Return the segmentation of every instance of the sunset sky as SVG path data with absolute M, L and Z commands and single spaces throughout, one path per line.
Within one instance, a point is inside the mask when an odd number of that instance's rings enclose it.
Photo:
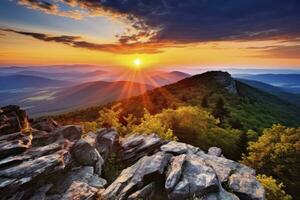
M 300 0 L 155 0 L 1 0 L 0 9 L 0 65 L 4 66 L 13 65 L 40 65 L 63 64 L 91 64 L 116 67 L 129 67 L 139 58 L 143 67 L 161 67 L 165 68 L 180 67 L 195 67 L 208 66 L 229 67 L 300 68 Z

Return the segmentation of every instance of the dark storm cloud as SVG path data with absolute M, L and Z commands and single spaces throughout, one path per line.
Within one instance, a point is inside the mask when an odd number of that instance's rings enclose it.
M 125 15 L 129 18 L 137 29 L 141 29 L 146 27 L 157 28 L 161 30 L 151 39 L 156 40 L 165 40 L 186 43 L 192 42 L 230 40 L 246 40 L 253 39 L 257 40 L 296 37 L 300 35 L 300 0 L 201 0 L 68 0 L 67 2 L 81 6 L 95 12 L 99 9 L 118 14 Z
M 207 41 L 248 40 L 261 40 L 270 39 L 293 38 L 300 35 L 300 0 L 47 0 L 18 0 L 27 4 L 37 5 L 48 9 L 52 9 L 53 5 L 58 2 L 88 10 L 91 15 L 107 13 L 118 16 L 125 16 L 132 24 L 135 29 L 149 35 L 153 41 L 171 41 L 179 43 L 189 43 Z M 133 41 L 137 40 L 138 35 L 134 36 L 133 40 L 131 35 L 125 35 L 120 37 L 122 42 Z M 155 34 L 150 32 L 154 30 L 158 30 Z
M 85 41 L 79 36 L 71 36 L 65 35 L 57 36 L 53 36 L 49 34 L 30 32 L 21 31 L 10 29 L 0 29 L 2 31 L 15 33 L 23 35 L 32 37 L 36 39 L 48 42 L 55 42 L 60 43 L 77 48 L 82 48 L 92 50 L 107 52 L 123 54 L 141 53 L 145 53 L 152 54 L 163 52 L 159 49 L 166 47 L 174 46 L 173 44 L 163 43 L 153 43 L 149 42 L 145 43 L 123 44 L 122 43 L 114 44 L 103 44 L 93 43 Z

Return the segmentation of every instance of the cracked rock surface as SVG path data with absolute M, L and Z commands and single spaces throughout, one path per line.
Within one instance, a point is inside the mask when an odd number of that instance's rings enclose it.
M 264 200 L 264 188 L 257 180 L 253 169 L 224 157 L 220 148 L 212 147 L 207 153 L 197 147 L 176 141 L 164 141 L 155 134 L 132 134 L 121 138 L 115 129 L 102 129 L 94 133 L 83 134 L 81 127 L 75 125 L 61 126 L 52 119 L 43 119 L 35 121 L 29 124 L 26 113 L 17 106 L 8 106 L 0 109 L 0 199 L 22 200 L 29 199 L 36 200 L 40 199 L 51 200 L 68 199 L 83 200 L 103 199 L 112 200 L 138 199 L 157 200 L 169 199 L 176 200 L 190 199 L 195 197 L 207 200 Z M 117 155 L 124 168 L 110 184 L 103 178 L 109 174 L 103 174 L 103 169 L 109 167 L 113 168 L 117 166 L 108 166 L 112 155 Z

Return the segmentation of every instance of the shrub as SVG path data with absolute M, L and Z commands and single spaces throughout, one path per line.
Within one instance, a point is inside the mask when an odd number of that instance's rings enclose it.
M 265 196 L 267 200 L 292 200 L 292 198 L 290 195 L 286 194 L 284 190 L 283 190 L 285 186 L 281 183 L 271 177 L 269 177 L 265 175 L 257 175 L 257 177 L 258 181 L 262 184 L 265 189 L 266 196 Z
M 260 173 L 272 176 L 284 183 L 286 185 L 288 193 L 296 196 L 300 195 L 299 189 L 300 183 L 300 128 L 288 128 L 284 126 L 280 125 L 273 125 L 272 128 L 266 129 L 263 131 L 263 135 L 255 142 L 251 142 L 248 148 L 249 154 L 243 156 L 243 163 L 256 169 Z

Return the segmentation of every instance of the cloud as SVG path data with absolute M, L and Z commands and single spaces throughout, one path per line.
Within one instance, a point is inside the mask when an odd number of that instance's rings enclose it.
M 47 42 L 52 42 L 61 43 L 73 47 L 78 48 L 82 48 L 92 50 L 108 52 L 122 54 L 131 54 L 135 53 L 146 54 L 153 54 L 162 52 L 161 48 L 172 47 L 179 47 L 179 45 L 175 45 L 170 43 L 154 43 L 148 42 L 142 43 L 124 44 L 120 43 L 114 44 L 103 44 L 93 43 L 85 41 L 79 36 L 70 36 L 66 35 L 54 36 L 49 34 L 32 32 L 20 31 L 12 29 L 0 29 L 2 31 L 10 32 L 27 36 L 40 40 Z
M 281 58 L 288 59 L 300 59 L 300 45 L 298 44 L 294 44 L 296 45 L 279 45 L 260 47 L 253 47 L 250 49 L 258 50 L 259 55 L 254 57 L 265 57 L 283 59 Z
M 257 1 L 249 0 L 54 0 L 51 0 L 53 4 L 59 2 L 75 8 L 79 7 L 88 11 L 89 15 L 103 15 L 108 14 L 125 17 L 138 32 L 143 32 L 144 35 L 148 34 L 148 39 L 154 41 L 175 41 L 178 43 L 189 43 L 213 41 L 254 40 L 260 40 L 284 38 L 293 38 L 300 35 L 300 1 L 296 0 L 289 0 L 285 1 L 279 0 L 261 0 Z M 48 11 L 50 6 L 44 0 L 21 0 L 33 5 L 37 6 Z M 125 35 L 124 41 L 128 41 L 129 37 Z M 139 38 L 133 38 L 133 41 Z
M 81 11 L 77 10 L 70 10 L 66 11 L 60 10 L 59 6 L 57 4 L 48 2 L 49 1 L 37 0 L 18 0 L 18 4 L 26 7 L 27 8 L 44 12 L 45 13 L 60 16 L 67 17 L 75 19 L 81 19 L 85 16 L 84 15 Z

